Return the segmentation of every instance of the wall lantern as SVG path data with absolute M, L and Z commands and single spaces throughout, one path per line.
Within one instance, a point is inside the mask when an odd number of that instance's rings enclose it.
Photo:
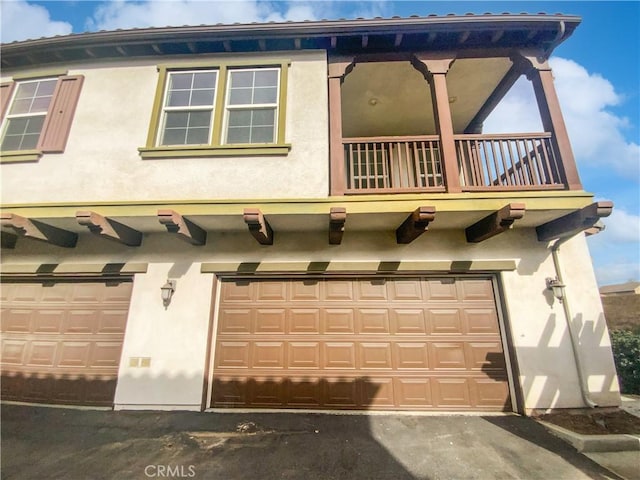
M 559 300 L 561 304 L 565 296 L 565 285 L 559 281 L 557 277 L 553 278 L 546 278 L 547 289 L 551 290 L 555 298 Z
M 166 309 L 171 302 L 172 297 L 174 292 L 176 288 L 176 280 L 170 280 L 168 279 L 165 284 L 161 288 L 161 295 L 163 303 Z

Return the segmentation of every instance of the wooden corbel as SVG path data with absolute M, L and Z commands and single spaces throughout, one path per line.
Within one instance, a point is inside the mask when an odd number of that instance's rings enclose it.
M 8 227 L 13 229 L 18 237 L 23 237 L 41 241 L 65 248 L 72 248 L 76 246 L 78 237 L 76 233 L 65 230 L 36 220 L 32 220 L 21 216 L 9 213 L 3 213 L 0 217 L 0 223 L 2 227 Z
M 428 228 L 429 223 L 435 219 L 435 207 L 429 206 L 423 206 L 418 208 L 408 216 L 406 220 L 400 225 L 396 231 L 397 244 L 406 244 L 410 243 L 425 232 Z
M 609 201 L 599 201 L 591 204 L 581 209 L 536 227 L 536 233 L 539 241 L 549 241 L 557 238 L 568 237 L 580 232 L 591 228 L 602 218 L 610 215 L 613 208 L 613 202 Z
M 337 245 L 341 244 L 344 232 L 344 227 L 346 220 L 346 208 L 342 207 L 332 207 L 330 210 L 329 235 L 329 244 L 333 245 Z
M 523 218 L 525 211 L 525 204 L 521 203 L 510 203 L 499 210 L 487 216 L 469 227 L 465 230 L 467 242 L 474 243 L 478 243 L 501 233 L 511 228 L 515 220 Z
M 76 219 L 79 224 L 87 227 L 92 233 L 110 240 L 129 246 L 140 246 L 142 242 L 142 233 L 130 227 L 91 211 L 76 211 Z
M 245 223 L 247 224 L 250 232 L 259 243 L 263 245 L 272 245 L 274 240 L 274 234 L 272 229 L 260 210 L 253 208 L 246 208 L 243 215 Z
M 7 232 L 0 232 L 0 238 L 1 248 L 6 249 L 14 249 L 16 245 L 17 241 L 17 235 Z
M 168 232 L 173 233 L 183 240 L 193 245 L 200 246 L 205 245 L 207 236 L 207 232 L 194 223 L 173 210 L 158 210 L 157 214 L 159 222 L 167 228 Z

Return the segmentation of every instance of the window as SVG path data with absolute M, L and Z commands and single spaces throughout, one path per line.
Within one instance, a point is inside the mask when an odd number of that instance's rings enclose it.
M 34 81 L 22 82 L 18 84 L 12 104 L 7 116 L 1 147 L 2 151 L 19 150 L 27 150 L 36 149 L 44 122 L 55 87 L 58 79 L 47 79 Z
M 191 65 L 184 68 L 161 67 L 155 107 L 146 146 L 139 148 L 142 158 L 162 158 L 243 154 L 286 154 L 291 146 L 284 143 L 284 120 L 288 63 L 279 61 L 263 65 L 251 65 L 246 67 L 235 64 Z
M 0 144 L 1 162 L 35 161 L 44 153 L 60 153 L 64 151 L 83 80 L 83 76 L 69 76 L 63 75 L 52 78 L 31 79 L 7 83 L 0 85 L 0 114 L 2 118 Z
M 274 139 L 278 104 L 279 71 L 275 69 L 263 69 L 259 70 L 231 70 L 226 105 L 227 123 L 225 144 L 248 143 L 272 143 Z
M 196 71 L 192 72 L 170 72 L 169 80 L 165 97 L 163 126 L 159 145 L 187 145 L 208 144 L 210 140 L 217 80 L 217 71 Z

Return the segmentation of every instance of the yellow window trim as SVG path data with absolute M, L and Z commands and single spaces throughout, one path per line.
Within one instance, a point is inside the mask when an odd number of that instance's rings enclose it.
M 218 145 L 214 146 L 206 145 L 202 146 L 166 147 L 167 146 L 147 148 L 149 147 L 142 147 L 138 148 L 141 158 L 146 159 L 180 158 L 197 157 L 228 156 L 249 156 L 260 155 L 264 156 L 273 155 L 287 155 L 291 148 L 291 144 L 269 144 L 249 145 L 240 144 L 236 145 Z
M 204 61 L 164 65 L 158 65 L 159 75 L 147 139 L 145 146 L 138 149 L 143 159 L 183 157 L 237 155 L 272 155 L 287 154 L 291 146 L 285 143 L 286 105 L 289 60 L 270 60 L 254 61 L 247 60 L 234 62 L 208 62 Z M 276 142 L 272 144 L 222 144 L 222 128 L 224 109 L 224 101 L 227 88 L 228 70 L 236 68 L 259 68 L 272 67 L 280 69 L 280 87 L 278 103 L 278 117 L 276 131 Z M 202 146 L 160 146 L 156 144 L 159 132 L 166 86 L 169 72 L 195 69 L 218 70 L 219 79 L 216 94 L 211 144 Z
M 20 151 L 5 151 L 0 154 L 0 164 L 9 163 L 15 163 L 36 162 L 43 156 L 43 152 L 39 150 L 24 150 Z

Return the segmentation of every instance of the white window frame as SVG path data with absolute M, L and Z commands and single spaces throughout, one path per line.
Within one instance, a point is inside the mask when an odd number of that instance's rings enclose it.
M 212 143 L 212 139 L 214 132 L 214 121 L 215 117 L 218 93 L 218 89 L 220 84 L 220 69 L 215 68 L 209 69 L 181 70 L 168 71 L 167 74 L 163 97 L 160 124 L 156 140 L 156 145 L 161 146 L 175 146 L 177 147 L 195 145 L 193 144 L 163 144 L 162 142 L 165 132 L 167 112 L 180 112 L 207 111 L 211 112 L 209 123 L 209 133 L 207 145 Z M 196 73 L 208 73 L 216 72 L 213 104 L 210 106 L 183 106 L 173 107 L 167 106 L 167 101 L 169 94 L 169 87 L 171 84 L 171 76 L 175 74 Z
M 30 148 L 12 149 L 12 151 L 27 151 L 36 149 L 40 141 L 47 116 L 48 111 L 55 96 L 55 85 L 47 107 L 47 111 L 35 113 L 31 112 L 18 114 L 10 114 L 16 100 L 18 92 L 21 86 L 31 83 L 40 83 L 50 81 L 55 83 L 59 80 L 55 77 L 49 78 L 40 78 L 32 80 L 25 80 L 16 82 L 16 84 L 7 107 L 5 117 L 2 122 L 2 134 L 0 138 L 0 146 L 4 143 L 8 127 L 12 119 L 35 117 L 43 117 L 43 125 L 39 133 L 39 138 L 35 146 Z
M 278 142 L 278 135 L 280 108 L 280 96 L 282 69 L 278 67 L 269 66 L 269 67 L 230 68 L 227 70 L 226 87 L 224 107 L 224 119 L 221 131 L 221 136 L 220 143 L 223 145 L 270 145 Z M 249 71 L 253 72 L 258 71 L 275 71 L 277 80 L 276 91 L 276 103 L 262 104 L 230 105 L 229 101 L 231 92 L 231 76 L 233 72 L 238 72 L 240 71 L 245 72 Z M 242 110 L 258 110 L 261 109 L 271 109 L 275 110 L 272 140 L 269 142 L 257 143 L 253 142 L 245 143 L 231 143 L 227 141 L 228 133 L 229 112 L 233 110 L 237 111 Z

